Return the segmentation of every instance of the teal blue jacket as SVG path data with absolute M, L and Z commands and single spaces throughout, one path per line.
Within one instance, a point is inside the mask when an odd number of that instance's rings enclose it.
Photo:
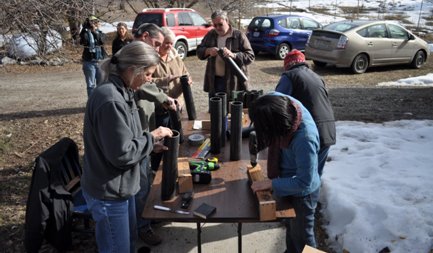
M 269 93 L 276 96 L 285 96 L 299 104 L 302 111 L 302 120 L 299 127 L 296 131 L 288 147 L 280 150 L 280 177 L 272 179 L 272 186 L 274 193 L 278 196 L 294 196 L 299 197 L 307 195 L 313 192 L 319 188 L 321 183 L 318 171 L 318 155 L 320 144 L 318 131 L 314 121 L 311 115 L 305 107 L 297 100 L 287 95 L 277 92 Z

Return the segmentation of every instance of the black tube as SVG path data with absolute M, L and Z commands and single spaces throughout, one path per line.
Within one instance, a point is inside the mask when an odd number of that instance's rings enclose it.
M 220 97 L 222 100 L 222 104 L 221 102 L 222 108 L 222 118 L 221 143 L 221 147 L 224 147 L 225 145 L 226 140 L 227 124 L 227 94 L 224 92 L 218 92 L 214 95 L 217 97 Z
M 164 145 L 168 147 L 168 150 L 164 151 L 163 160 L 163 165 L 161 187 L 161 199 L 164 201 L 172 199 L 175 195 L 176 183 L 178 175 L 178 170 L 177 163 L 179 151 L 179 141 L 180 133 L 173 129 L 173 137 L 166 137 L 164 141 Z
M 179 143 L 183 143 L 184 139 L 184 138 L 181 121 L 181 117 L 178 103 L 176 101 L 176 110 L 168 110 L 170 119 L 170 128 L 179 132 L 180 136 L 179 137 Z
M 186 107 L 189 121 L 190 120 L 195 120 L 196 118 L 196 112 L 193 95 L 192 94 L 191 88 L 188 82 L 189 80 L 188 76 L 186 75 L 184 75 L 180 77 L 180 80 L 184 97 Z
M 210 99 L 210 110 L 211 132 L 211 147 L 210 152 L 213 154 L 218 154 L 220 153 L 221 145 L 222 123 L 222 99 L 219 97 L 213 97 L 211 98 Z
M 230 151 L 230 159 L 231 161 L 235 161 L 240 160 L 242 143 L 242 114 L 243 104 L 242 102 L 234 101 L 235 102 L 231 102 L 231 122 Z

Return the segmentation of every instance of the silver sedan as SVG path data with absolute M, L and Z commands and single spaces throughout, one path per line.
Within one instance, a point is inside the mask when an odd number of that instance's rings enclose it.
M 306 58 L 312 60 L 316 66 L 322 67 L 328 64 L 344 68 L 350 68 L 353 72 L 358 74 L 363 73 L 371 66 L 380 66 L 398 64 L 408 64 L 414 68 L 420 68 L 431 54 L 427 42 L 413 34 L 403 27 L 392 21 L 345 20 L 327 25 L 322 29 L 314 30 L 307 43 L 305 50 Z

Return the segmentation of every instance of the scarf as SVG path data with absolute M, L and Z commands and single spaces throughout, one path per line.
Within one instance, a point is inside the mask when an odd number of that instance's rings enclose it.
M 102 60 L 103 56 L 102 58 L 101 48 L 100 46 L 96 46 L 95 41 L 95 39 L 92 32 L 88 29 L 87 32 L 89 40 L 89 52 L 94 53 L 95 53 L 95 60 Z
M 295 107 L 297 115 L 289 132 L 286 136 L 282 136 L 273 140 L 268 148 L 267 172 L 268 176 L 270 179 L 278 177 L 280 173 L 280 150 L 288 147 L 291 141 L 294 134 L 298 129 L 301 122 L 302 118 L 301 108 L 294 101 L 290 100 L 292 105 Z

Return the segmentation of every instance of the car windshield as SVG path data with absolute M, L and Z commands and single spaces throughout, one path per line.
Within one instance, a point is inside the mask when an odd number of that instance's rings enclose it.
M 336 22 L 338 23 L 333 23 L 326 26 L 322 29 L 327 30 L 341 32 L 345 32 L 352 29 L 357 27 L 361 25 L 358 23 L 351 22 L 349 23 L 343 22 L 345 23 Z
M 158 13 L 147 13 L 137 16 L 137 18 L 134 24 L 134 28 L 138 28 L 138 26 L 144 23 L 151 23 L 155 24 L 159 26 L 162 26 L 162 14 Z

